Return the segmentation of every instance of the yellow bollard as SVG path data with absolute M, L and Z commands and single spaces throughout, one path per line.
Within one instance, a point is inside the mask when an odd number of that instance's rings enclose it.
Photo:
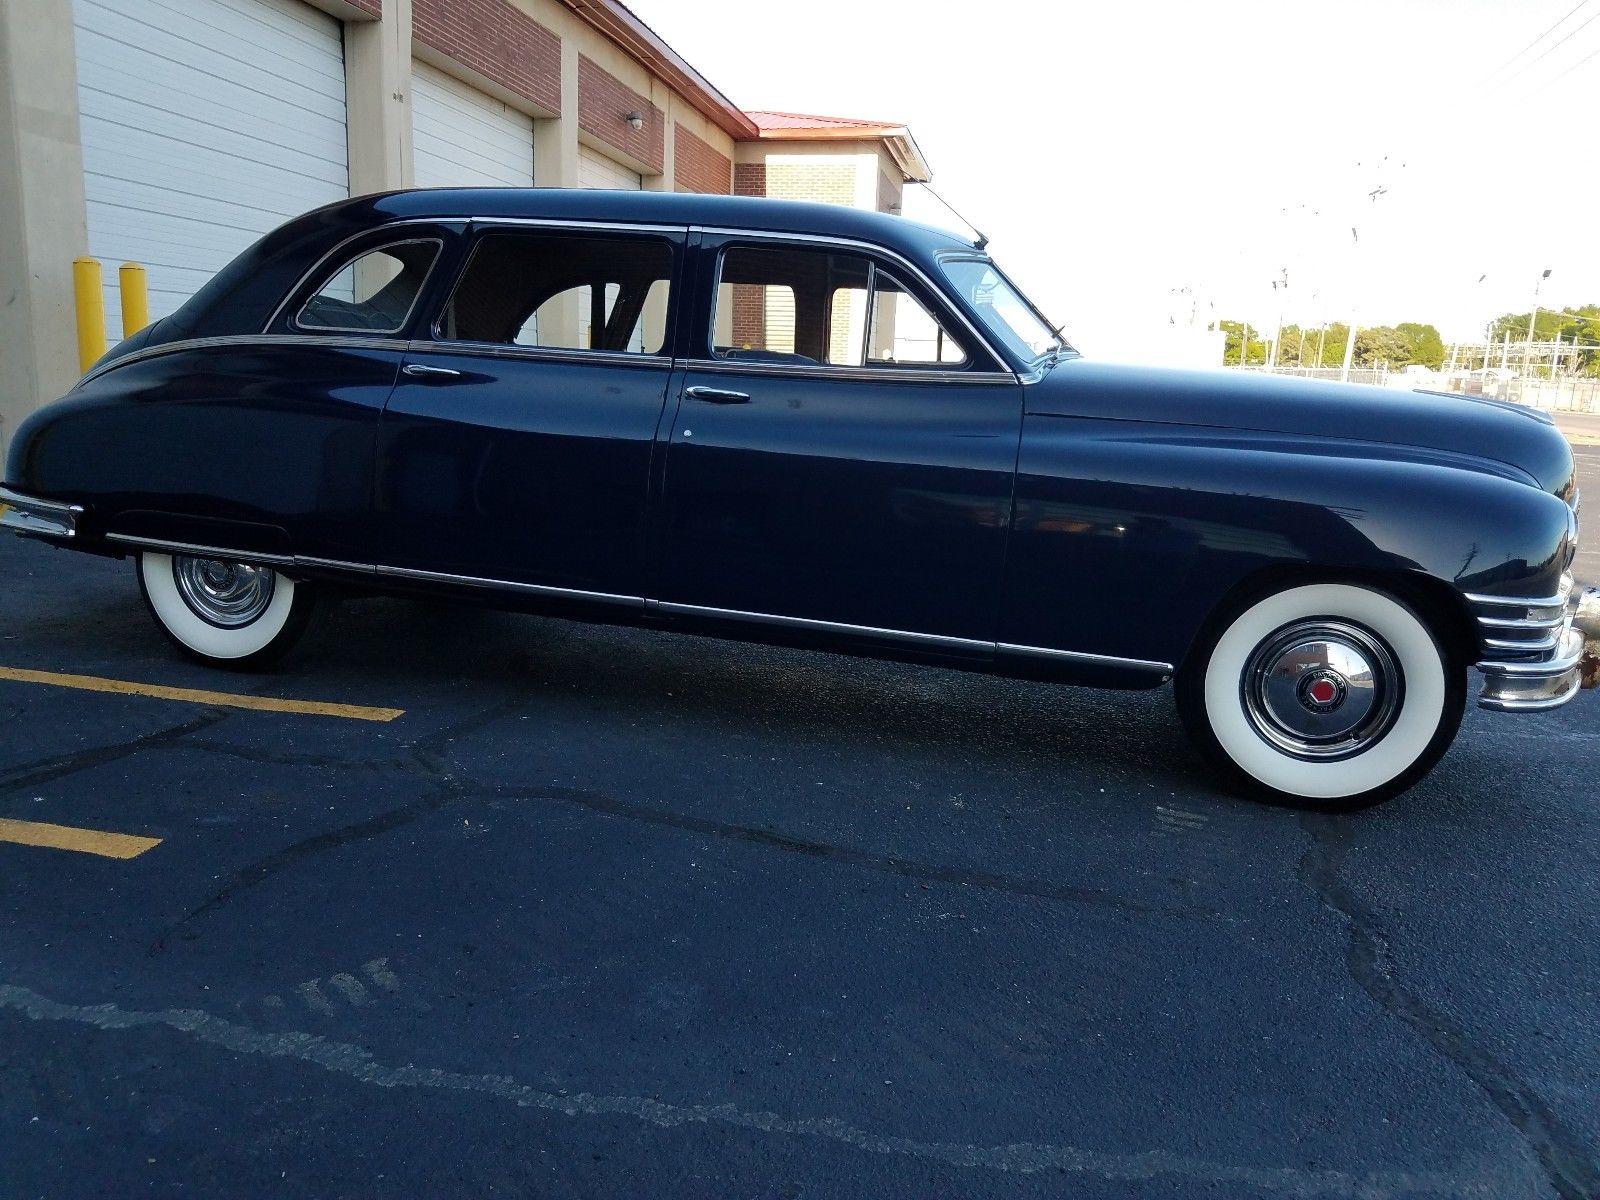
M 125 262 L 119 269 L 119 279 L 123 338 L 131 337 L 149 324 L 149 317 L 146 269 L 137 263 Z
M 106 327 L 100 262 L 91 258 L 76 258 L 73 264 L 73 272 L 80 371 L 87 371 L 106 351 Z

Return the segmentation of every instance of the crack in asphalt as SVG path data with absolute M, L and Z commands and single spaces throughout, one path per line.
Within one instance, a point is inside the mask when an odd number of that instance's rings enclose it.
M 1308 815 L 1301 820 L 1311 840 L 1301 862 L 1301 877 L 1326 908 L 1345 920 L 1348 930 L 1346 962 L 1349 975 L 1382 1010 L 1414 1029 L 1436 1052 L 1464 1072 L 1520 1134 L 1551 1187 L 1562 1200 L 1593 1200 L 1600 1195 L 1600 1167 L 1535 1089 L 1485 1047 L 1473 1041 L 1467 1031 L 1395 977 L 1392 945 L 1378 916 L 1343 879 L 1341 870 L 1349 850 L 1349 824 L 1336 818 Z
M 521 788 L 464 783 L 468 794 L 532 800 L 551 800 L 576 805 L 595 812 L 649 824 L 712 836 L 912 879 L 958 885 L 1042 899 L 1105 907 L 1146 915 L 1216 919 L 1223 916 L 1218 909 L 1196 905 L 1165 905 L 1141 901 L 1098 889 L 1051 884 L 973 869 L 940 867 L 892 855 L 878 855 L 833 844 L 804 840 L 759 827 L 732 824 L 629 803 L 595 791 L 565 787 Z
M 437 788 L 424 796 L 353 823 L 304 838 L 232 872 L 218 890 L 157 933 L 147 952 L 151 956 L 163 954 L 173 936 L 244 892 L 309 857 L 355 842 L 380 836 L 433 813 L 459 797 L 462 789 L 447 774 L 440 757 L 451 743 L 518 710 L 523 702 L 517 697 L 496 702 L 454 723 L 412 741 L 406 748 L 418 768 Z
M 60 779 L 76 773 L 178 742 L 191 734 L 219 723 L 233 714 L 225 710 L 213 708 L 205 710 L 189 721 L 122 742 L 79 750 L 21 765 L 0 776 L 0 795 Z
M 380 1061 L 366 1048 L 302 1032 L 268 1032 L 194 1009 L 127 1010 L 113 1004 L 77 1005 L 59 1002 L 16 984 L 0 984 L 0 1007 L 37 1021 L 71 1022 L 104 1030 L 167 1029 L 234 1053 L 299 1061 L 371 1086 L 473 1093 L 568 1117 L 626 1117 L 663 1129 L 700 1125 L 821 1139 L 865 1152 L 931 1161 L 948 1165 L 1025 1174 L 1051 1172 L 1127 1182 L 1175 1179 L 1212 1188 L 1249 1188 L 1280 1196 L 1379 1200 L 1422 1195 L 1491 1200 L 1504 1194 L 1508 1181 L 1502 1178 L 1465 1178 L 1433 1172 L 1351 1172 L 1321 1168 L 1258 1167 L 1157 1150 L 1120 1154 L 1061 1144 L 1019 1142 L 995 1145 L 932 1141 L 875 1132 L 834 1117 L 794 1117 L 770 1111 L 744 1109 L 733 1103 L 675 1104 L 648 1097 L 543 1090 L 506 1075 L 470 1073 Z

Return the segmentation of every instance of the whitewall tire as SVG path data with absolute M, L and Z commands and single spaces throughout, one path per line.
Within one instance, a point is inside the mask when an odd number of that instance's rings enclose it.
M 275 662 L 295 644 L 305 632 L 318 601 L 313 588 L 266 567 L 191 556 L 145 552 L 138 555 L 138 574 L 142 592 L 150 611 L 171 641 L 189 656 L 209 664 L 244 669 Z
M 1352 809 L 1375 803 L 1406 789 L 1430 769 L 1454 739 L 1465 706 L 1466 670 L 1416 608 L 1385 592 L 1351 583 L 1316 583 L 1291 587 L 1251 600 L 1213 627 L 1186 663 L 1177 683 L 1180 712 L 1194 741 L 1242 791 L 1277 802 L 1323 809 Z

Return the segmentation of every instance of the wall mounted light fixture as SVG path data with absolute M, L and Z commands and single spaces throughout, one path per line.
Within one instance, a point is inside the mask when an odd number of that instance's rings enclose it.
M 636 111 L 630 111 L 624 118 L 628 125 L 635 131 L 641 131 L 644 127 L 645 121 L 643 115 Z

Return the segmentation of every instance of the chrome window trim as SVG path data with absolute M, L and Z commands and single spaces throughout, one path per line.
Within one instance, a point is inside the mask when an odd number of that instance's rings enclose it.
M 1015 380 L 1008 358 L 994 350 L 994 346 L 974 324 L 961 305 L 954 303 L 948 291 L 937 284 L 922 269 L 895 250 L 877 243 L 830 235 L 796 233 L 695 224 L 690 226 L 688 231 L 746 240 L 782 243 L 790 242 L 839 248 L 858 253 L 876 254 L 907 270 L 932 294 L 940 298 L 946 308 L 955 314 L 965 329 L 985 351 L 992 361 L 1008 368 L 1007 374 Z M 714 346 L 716 284 L 712 296 L 711 324 L 704 332 L 708 337 L 707 346 Z M 721 257 L 727 247 L 718 249 L 717 282 L 720 283 Z
M 407 354 L 443 353 L 526 361 L 579 363 L 612 367 L 621 366 L 671 371 L 675 360 L 669 356 L 586 349 L 551 347 L 533 347 L 475 341 L 418 339 L 407 343 Z
M 314 262 L 285 293 L 273 310 L 263 328 L 263 332 L 269 331 L 282 315 L 290 300 L 303 289 L 328 261 L 356 242 L 375 235 L 379 230 L 398 229 L 414 226 L 456 226 L 489 225 L 496 224 L 553 227 L 575 227 L 673 233 L 687 232 L 687 225 L 664 225 L 578 220 L 570 221 L 542 218 L 485 217 L 468 214 L 453 214 L 422 217 L 404 218 L 365 228 L 343 238 Z
M 847 367 L 697 358 L 682 361 L 687 370 L 710 372 L 802 377 L 809 379 L 823 378 L 842 381 L 918 382 L 994 384 L 1015 385 L 1018 379 L 1008 372 L 992 371 L 947 371 L 935 369 L 876 367 Z
M 287 345 L 405 352 L 411 343 L 405 340 L 385 337 L 352 337 L 348 335 L 278 334 L 253 333 L 249 334 L 222 335 L 162 343 L 127 354 L 97 367 L 82 377 L 74 387 L 79 387 L 117 368 L 171 354 L 195 350 L 235 346 L 266 345 L 270 346 Z
M 274 555 L 110 533 L 107 539 L 151 549 L 269 565 L 333 569 L 389 578 L 453 584 L 561 599 L 618 605 L 655 614 L 692 616 L 882 639 L 911 645 L 1058 660 L 1064 662 L 1135 670 L 1170 678 L 1173 665 L 1154 661 L 867 626 L 839 622 L 671 602 L 632 595 L 615 594 L 377 564 L 362 564 L 292 555 Z
M 416 237 L 387 241 L 364 250 L 360 254 L 341 263 L 335 272 L 327 276 L 317 291 L 309 295 L 289 322 L 291 329 L 311 334 L 366 334 L 376 337 L 391 337 L 405 330 L 411 321 L 439 262 L 444 246 L 443 238 Z M 392 328 L 368 330 L 352 327 L 328 326 L 307 326 L 300 320 L 309 304 L 338 272 L 353 265 L 369 254 L 382 253 L 392 246 L 432 244 L 436 249 L 401 321 Z M 299 291 L 301 285 L 287 294 L 291 296 Z
M 620 358 L 657 360 L 670 364 L 673 358 L 670 345 L 674 322 L 668 319 L 662 347 L 653 353 L 599 350 L 579 347 L 528 347 L 515 344 L 440 337 L 440 325 L 481 248 L 481 238 L 471 248 L 434 320 L 427 326 L 428 337 L 419 341 L 483 346 L 499 349 L 533 350 L 602 355 L 610 362 Z M 471 219 L 468 226 L 494 226 L 531 227 L 541 232 L 559 232 L 569 229 L 579 229 L 586 233 L 615 230 L 625 233 L 667 234 L 666 240 L 672 252 L 672 270 L 666 280 L 669 286 L 667 311 L 669 316 L 680 302 L 681 287 L 672 286 L 683 276 L 683 241 L 674 240 L 672 234 L 685 234 L 688 227 L 662 227 L 659 231 L 646 226 L 611 225 L 601 222 L 562 223 L 530 219 L 525 220 Z

